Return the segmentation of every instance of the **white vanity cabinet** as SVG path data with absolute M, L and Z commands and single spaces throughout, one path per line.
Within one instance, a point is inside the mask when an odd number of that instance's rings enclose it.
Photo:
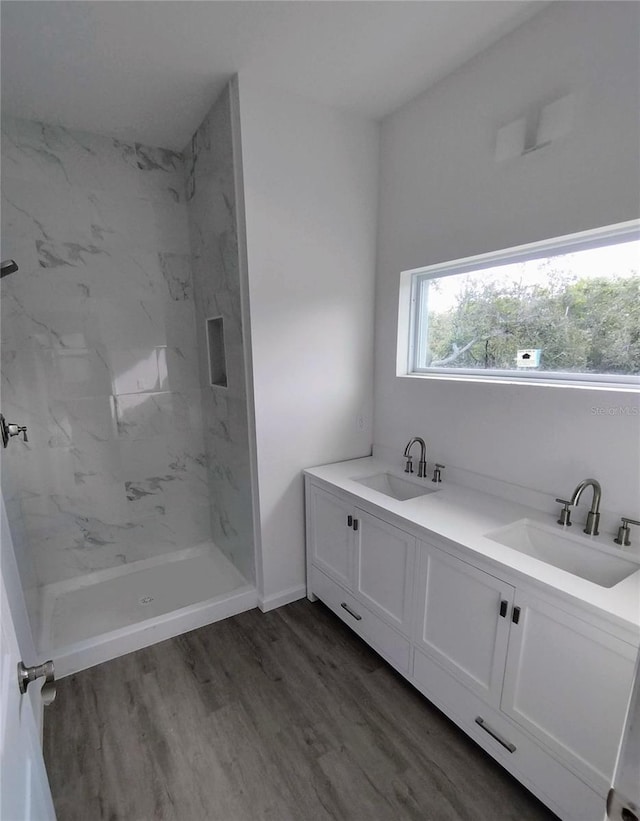
M 416 546 L 416 537 L 355 505 L 348 500 L 308 482 L 306 498 L 307 510 L 308 584 L 310 591 L 332 606 L 341 617 L 361 634 L 363 630 L 374 631 L 374 645 L 403 670 L 408 670 L 409 644 L 413 623 L 412 601 Z M 396 654 L 389 646 L 400 637 L 394 631 L 406 638 L 406 653 L 402 654 L 402 664 L 396 663 Z
M 503 581 L 428 544 L 422 543 L 420 547 L 420 558 L 416 597 L 418 615 L 415 634 L 416 645 L 435 660 L 462 683 L 490 704 L 499 707 L 509 635 L 509 623 L 515 590 Z
M 308 561 L 332 579 L 352 591 L 353 586 L 353 506 L 336 495 L 325 490 L 307 483 L 306 503 L 307 511 L 307 531 Z
M 636 649 L 596 624 L 573 615 L 528 592 L 425 542 L 420 544 L 415 643 L 418 648 L 489 705 L 544 744 L 547 749 L 604 799 L 610 786 L 634 671 Z M 465 717 L 513 754 L 523 744 L 496 713 Z M 434 685 L 433 668 L 424 663 L 415 663 L 415 675 L 423 690 L 430 692 Z M 445 700 L 451 699 L 451 707 L 464 715 L 466 707 L 460 701 L 460 692 L 447 688 L 434 694 Z
M 415 537 L 401 529 L 359 508 L 355 508 L 355 558 L 354 593 L 367 607 L 400 632 L 410 637 L 412 630 L 412 598 L 416 543 Z
M 317 596 L 499 762 L 566 821 L 602 821 L 632 682 L 638 643 L 628 631 L 551 589 L 537 584 L 479 553 L 475 553 L 406 520 L 378 505 L 307 474 L 306 483 L 308 596 L 313 600 Z
M 514 613 L 519 614 L 518 623 L 511 622 L 501 709 L 566 763 L 604 797 L 612 783 L 615 762 L 632 684 L 637 649 L 592 622 L 583 620 L 527 592 L 516 591 Z

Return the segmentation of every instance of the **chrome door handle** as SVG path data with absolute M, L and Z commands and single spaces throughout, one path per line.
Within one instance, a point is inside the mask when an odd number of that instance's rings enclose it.
M 17 664 L 18 685 L 21 694 L 25 694 L 29 684 L 39 678 L 46 678 L 42 687 L 41 692 L 44 705 L 47 706 L 52 703 L 56 695 L 55 672 L 54 662 L 50 660 L 40 665 L 26 667 L 22 661 Z

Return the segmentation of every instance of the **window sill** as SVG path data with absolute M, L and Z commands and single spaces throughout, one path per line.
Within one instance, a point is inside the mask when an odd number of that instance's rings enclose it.
M 413 372 L 415 373 L 398 373 L 397 377 L 418 380 L 429 380 L 457 382 L 528 386 L 538 387 L 569 388 L 585 390 L 640 394 L 640 381 L 622 383 L 617 381 L 579 380 L 556 378 L 535 377 L 513 374 L 506 375 L 457 373 Z M 629 410 L 629 415 L 640 415 L 640 406 Z

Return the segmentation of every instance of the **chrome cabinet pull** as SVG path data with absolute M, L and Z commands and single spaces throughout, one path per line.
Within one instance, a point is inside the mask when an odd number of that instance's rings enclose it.
M 475 721 L 480 727 L 511 753 L 516 752 L 516 746 L 506 740 L 486 723 L 482 717 L 478 716 Z
M 351 609 L 346 603 L 347 602 L 342 602 L 340 606 L 347 612 L 355 619 L 358 621 L 362 620 L 362 616 L 361 616 Z

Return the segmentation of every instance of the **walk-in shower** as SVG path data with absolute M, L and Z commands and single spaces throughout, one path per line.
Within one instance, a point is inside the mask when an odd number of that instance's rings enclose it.
M 28 429 L 28 438 L 11 434 L 2 455 L 2 492 L 36 643 L 44 658 L 53 657 L 61 675 L 256 605 L 251 474 L 243 329 L 244 308 L 239 280 L 234 177 L 234 86 L 227 87 L 183 153 L 2 117 L 2 288 L 1 411 L 13 426 Z M 224 323 L 225 379 L 212 382 L 207 322 L 214 316 Z M 6 277 L 20 266 L 20 276 Z

